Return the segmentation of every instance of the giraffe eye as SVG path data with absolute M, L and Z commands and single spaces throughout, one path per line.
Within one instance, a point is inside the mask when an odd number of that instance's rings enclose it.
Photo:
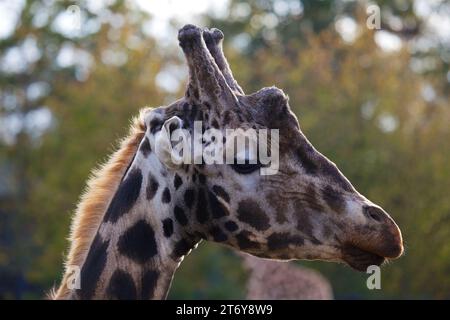
M 248 162 L 250 161 L 246 159 L 245 163 L 243 164 L 238 164 L 236 158 L 234 162 L 231 166 L 235 171 L 241 174 L 249 174 L 257 170 L 261 167 L 261 164 L 258 162 L 254 164 Z

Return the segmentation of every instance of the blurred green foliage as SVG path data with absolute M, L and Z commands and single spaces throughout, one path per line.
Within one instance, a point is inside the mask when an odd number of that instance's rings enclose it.
M 291 107 L 298 116 L 302 130 L 319 150 L 334 161 L 360 192 L 381 205 L 393 216 L 403 231 L 406 247 L 405 256 L 383 268 L 381 291 L 368 291 L 365 285 L 366 276 L 341 265 L 321 262 L 299 262 L 304 265 L 320 270 L 332 283 L 337 298 L 450 298 L 450 196 L 450 166 L 449 129 L 450 117 L 448 67 L 448 44 L 438 43 L 427 50 L 414 50 L 414 40 L 428 37 L 423 19 L 415 14 L 412 1 L 380 1 L 383 28 L 396 34 L 404 44 L 399 51 L 385 52 L 374 41 L 376 31 L 365 28 L 365 4 L 355 1 L 232 0 L 225 17 L 204 16 L 204 25 L 220 27 L 225 33 L 225 51 L 239 83 L 247 93 L 275 84 L 289 94 Z M 125 134 L 129 120 L 140 107 L 162 105 L 182 95 L 183 84 L 167 92 L 154 79 L 168 70 L 186 72 L 183 59 L 174 41 L 168 44 L 159 43 L 142 31 L 143 22 L 153 19 L 127 2 L 118 1 L 102 10 L 102 15 L 82 7 L 86 21 L 100 20 L 99 26 L 84 34 L 73 36 L 60 34 L 51 27 L 53 20 L 72 3 L 57 0 L 50 6 L 45 0 L 25 3 L 15 33 L 0 42 L 2 56 L 31 37 L 40 52 L 39 60 L 27 63 L 24 71 L 0 73 L 0 124 L 6 128 L 7 121 L 21 120 L 13 138 L 0 140 L 0 298 L 39 298 L 60 279 L 71 214 L 91 169 L 111 152 L 114 142 Z M 243 298 L 245 294 L 245 272 L 238 257 L 229 249 L 210 243 L 202 243 L 183 263 L 176 275 L 169 298 Z M 27 116 L 44 107 L 52 113 L 51 125 L 42 133 L 26 122 Z M 357 24 L 359 35 L 352 41 L 344 41 L 334 26 L 341 17 L 350 17 Z M 61 48 L 68 46 L 76 50 L 79 61 L 88 52 L 89 68 L 77 63 L 68 66 L 57 63 Z M 50 89 L 39 98 L 30 97 L 29 90 L 35 82 L 45 82 Z M 412 69 L 411 64 L 420 60 L 432 59 L 433 67 L 421 72 Z M 36 24 L 33 18 L 38 10 L 47 10 L 47 23 Z M 178 24 L 174 22 L 173 34 L 166 35 L 175 40 Z M 403 21 L 401 28 L 390 26 L 391 21 Z M 11 97 L 16 97 L 11 107 Z

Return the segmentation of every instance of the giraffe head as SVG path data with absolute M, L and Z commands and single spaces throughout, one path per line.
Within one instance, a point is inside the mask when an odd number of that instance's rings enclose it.
M 189 68 L 189 81 L 186 96 L 169 106 L 154 109 L 147 114 L 146 121 L 147 130 L 146 137 L 151 148 L 155 149 L 162 166 L 163 175 L 171 177 L 175 192 L 170 199 L 178 229 L 188 237 L 201 238 L 223 243 L 256 256 L 274 259 L 315 259 L 345 263 L 358 270 L 364 270 L 370 265 L 379 265 L 387 259 L 399 258 L 403 250 L 401 232 L 393 220 L 384 210 L 361 195 L 333 163 L 313 147 L 301 131 L 298 120 L 290 109 L 287 96 L 277 87 L 264 88 L 255 93 L 246 95 L 234 79 L 222 51 L 221 43 L 224 35 L 218 29 L 206 30 L 188 24 L 179 31 L 179 41 L 187 60 Z M 224 142 L 228 145 L 226 129 L 278 129 L 278 138 L 272 134 L 268 135 L 267 146 L 277 144 L 277 172 L 262 174 L 262 169 L 272 166 L 260 162 L 258 152 L 251 151 L 249 142 L 243 150 L 236 149 L 232 157 L 237 160 L 233 163 L 195 163 L 192 150 L 196 141 L 184 144 L 183 154 L 179 153 L 179 160 L 189 153 L 193 162 L 174 161 L 173 152 L 176 144 L 168 137 L 178 129 L 194 136 L 196 121 L 201 121 L 200 134 L 212 128 L 223 134 L 219 139 L 214 135 L 203 135 L 198 142 L 205 149 L 217 142 Z M 227 146 L 216 150 L 221 158 L 229 157 Z M 246 163 L 238 163 L 239 158 Z

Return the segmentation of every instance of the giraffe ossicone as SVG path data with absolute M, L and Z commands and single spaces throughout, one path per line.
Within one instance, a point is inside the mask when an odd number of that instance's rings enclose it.
M 276 87 L 264 88 L 247 96 L 234 78 L 222 50 L 223 33 L 216 29 L 201 29 L 192 25 L 185 25 L 179 32 L 178 38 L 189 66 L 189 80 L 185 96 L 168 106 L 142 110 L 132 127 L 129 135 L 105 165 L 95 171 L 77 207 L 71 230 L 71 245 L 66 264 L 66 273 L 54 297 L 60 299 L 165 299 L 174 274 L 184 257 L 203 239 L 217 242 L 258 257 L 283 260 L 302 259 L 314 259 L 346 263 L 354 269 L 364 271 L 369 265 L 381 265 L 385 260 L 399 257 L 403 251 L 401 232 L 391 217 L 382 209 L 357 192 L 352 185 L 332 162 L 314 148 L 302 133 L 296 116 L 291 112 L 286 94 Z M 170 138 L 173 131 L 182 128 L 180 139 L 199 130 L 202 134 L 212 128 L 219 130 L 226 139 L 226 129 L 278 130 L 278 135 L 267 134 L 265 145 L 269 156 L 271 144 L 277 145 L 278 169 L 275 174 L 261 174 L 261 168 L 268 166 L 271 159 L 258 159 L 259 154 L 245 149 L 226 155 L 240 161 L 206 164 L 201 158 L 205 154 L 192 152 L 196 142 L 206 149 L 214 142 L 213 135 L 201 135 L 201 139 L 193 139 L 173 162 L 172 152 L 176 144 Z M 73 281 L 72 274 L 68 272 L 74 265 L 80 268 L 78 286 L 67 286 L 68 281 Z M 183 163 L 185 151 L 193 155 L 193 163 Z M 214 151 L 226 153 L 227 146 Z M 197 120 L 201 122 L 200 128 L 193 127 Z

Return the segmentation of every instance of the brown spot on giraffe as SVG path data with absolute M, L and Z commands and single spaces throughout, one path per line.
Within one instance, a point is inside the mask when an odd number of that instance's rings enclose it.
M 156 179 L 152 174 L 153 173 L 149 173 L 148 176 L 148 183 L 146 187 L 146 196 L 148 200 L 152 200 L 156 193 L 159 187 L 159 183 Z
M 279 201 L 279 196 L 276 191 L 270 191 L 267 195 L 266 197 L 267 201 L 274 209 L 276 213 L 276 221 L 277 223 L 282 224 L 288 221 L 286 215 L 286 214 L 288 207 L 288 203 L 283 201 Z
M 238 219 L 243 222 L 253 227 L 257 230 L 263 231 L 268 229 L 270 226 L 270 221 L 267 215 L 254 200 L 247 199 L 240 202 L 237 209 Z
M 137 294 L 136 287 L 134 283 L 133 279 L 130 274 L 122 270 L 118 269 L 113 274 L 108 285 L 107 289 L 107 294 L 109 299 L 125 300 L 133 300 L 137 299 Z
M 155 234 L 153 228 L 144 220 L 140 220 L 137 222 L 120 236 L 118 243 L 118 251 L 123 255 L 141 264 L 146 262 L 158 253 L 157 244 L 155 238 Z

